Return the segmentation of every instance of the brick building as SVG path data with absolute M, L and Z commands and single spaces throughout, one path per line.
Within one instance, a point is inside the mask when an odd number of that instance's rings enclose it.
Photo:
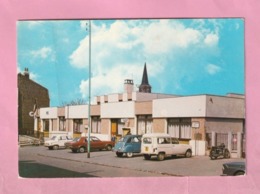
M 18 74 L 18 133 L 21 134 L 33 135 L 34 131 L 34 115 L 36 112 L 37 108 L 45 107 L 49 107 L 50 103 L 49 94 L 47 89 L 30 79 L 28 68 L 25 68 L 24 72 Z

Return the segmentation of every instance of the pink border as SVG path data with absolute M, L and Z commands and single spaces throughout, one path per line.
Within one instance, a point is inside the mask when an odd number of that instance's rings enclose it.
M 0 79 L 1 95 L 0 121 L 1 125 L 0 132 L 1 142 L 0 151 L 1 155 L 0 176 L 0 193 L 72 193 L 84 191 L 88 193 L 146 193 L 159 193 L 163 192 L 172 193 L 178 192 L 183 193 L 219 193 L 223 192 L 228 193 L 260 193 L 259 183 L 260 169 L 259 152 L 260 154 L 260 128 L 258 122 L 260 113 L 259 104 L 260 95 L 259 88 L 259 61 L 260 24 L 259 20 L 260 0 L 238 0 L 234 1 L 222 0 L 162 0 L 158 1 L 154 0 L 90 0 L 86 1 L 82 0 L 53 0 L 55 1 L 33 0 L 0 0 L 0 33 L 1 45 L 0 49 L 1 73 Z M 18 178 L 18 169 L 17 122 L 17 91 L 16 38 L 16 21 L 20 19 L 56 19 L 105 18 L 167 18 L 169 17 L 173 18 L 188 17 L 240 17 L 245 19 L 246 71 L 246 100 L 247 154 L 248 164 L 247 169 L 248 175 L 241 177 L 201 177 L 138 178 L 66 179 L 26 179 Z

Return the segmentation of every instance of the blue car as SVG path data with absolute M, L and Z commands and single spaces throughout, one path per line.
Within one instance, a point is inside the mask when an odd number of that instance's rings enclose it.
M 113 149 L 113 153 L 114 151 L 118 157 L 122 157 L 124 153 L 128 157 L 132 157 L 134 153 L 140 153 L 141 151 L 141 140 L 142 136 L 140 135 L 126 135 L 126 136 L 120 139 L 115 145 Z

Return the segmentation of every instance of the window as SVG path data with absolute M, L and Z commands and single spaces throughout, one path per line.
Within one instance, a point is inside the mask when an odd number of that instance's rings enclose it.
M 143 141 L 144 144 L 151 144 L 152 143 L 152 139 L 150 138 L 144 138 Z
M 101 121 L 100 117 L 92 117 L 91 122 L 92 120 L 91 131 L 93 133 L 101 133 Z
M 232 140 L 231 149 L 233 150 L 237 150 L 237 134 L 232 134 Z
M 74 119 L 73 122 L 73 132 L 78 133 L 84 132 L 83 131 L 83 127 L 84 129 L 83 124 L 83 120 L 81 119 Z
M 159 137 L 158 140 L 158 144 L 171 144 L 171 138 L 165 137 Z
M 66 121 L 64 116 L 60 117 L 59 118 L 59 131 L 65 131 L 65 125 L 66 127 L 65 122 Z
M 218 146 L 222 144 L 223 142 L 227 148 L 228 142 L 228 134 L 226 133 L 216 133 L 216 146 Z
M 150 115 L 141 115 L 143 116 L 138 116 L 137 119 L 137 134 L 140 135 L 147 133 L 152 133 L 152 116 Z
M 44 119 L 43 122 L 43 130 L 45 131 L 49 131 L 49 120 L 48 119 Z
M 191 139 L 191 118 L 170 118 L 169 120 L 168 118 L 168 123 L 167 130 L 168 134 L 169 134 L 173 137 L 185 139 Z

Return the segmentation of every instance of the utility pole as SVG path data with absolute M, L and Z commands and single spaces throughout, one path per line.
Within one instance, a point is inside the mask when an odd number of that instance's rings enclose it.
M 90 139 L 91 123 L 91 20 L 89 20 L 89 29 L 88 27 L 89 35 L 89 89 L 88 106 L 88 158 L 90 158 Z

